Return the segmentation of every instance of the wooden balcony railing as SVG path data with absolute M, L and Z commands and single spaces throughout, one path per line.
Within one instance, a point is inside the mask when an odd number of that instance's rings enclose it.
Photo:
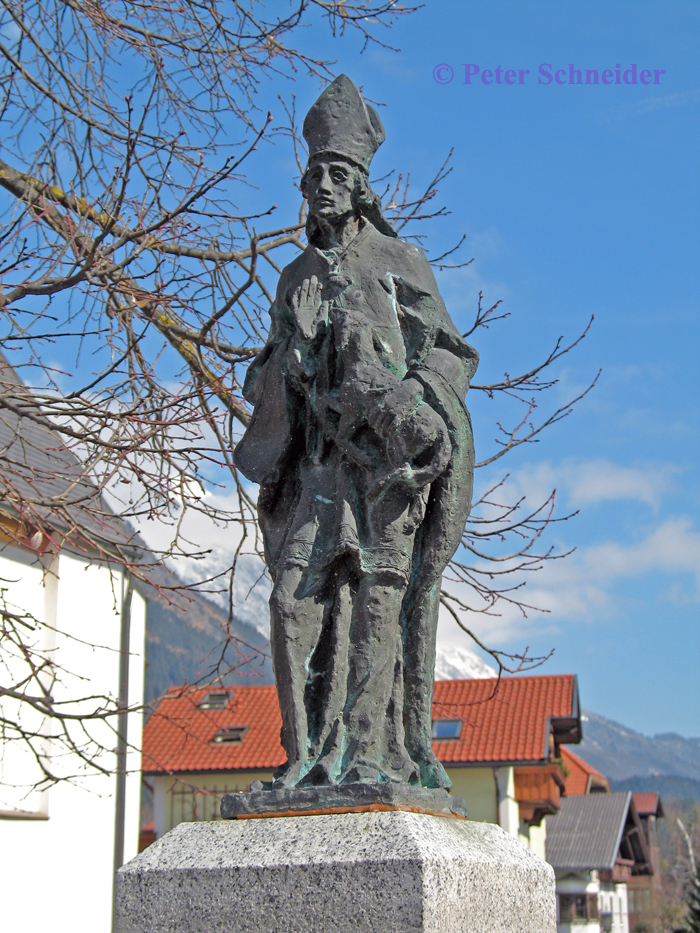
M 514 771 L 515 787 L 515 797 L 519 805 L 520 818 L 531 826 L 538 826 L 545 815 L 558 812 L 565 782 L 564 773 L 559 762 L 551 762 L 545 765 L 538 765 L 515 767 Z

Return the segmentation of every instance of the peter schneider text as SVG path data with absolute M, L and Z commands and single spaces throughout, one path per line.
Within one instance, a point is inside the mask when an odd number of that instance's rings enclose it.
M 451 83 L 455 76 L 462 84 L 473 85 L 477 84 L 518 85 L 535 82 L 540 85 L 637 85 L 660 85 L 664 69 L 643 68 L 634 62 L 627 67 L 617 64 L 613 67 L 598 69 L 580 68 L 571 63 L 563 67 L 557 67 L 551 63 L 541 63 L 537 69 L 505 68 L 498 66 L 494 68 L 484 68 L 474 63 L 469 63 L 458 66 L 456 72 L 449 64 L 443 63 L 433 68 L 433 76 L 436 83 L 443 84 Z

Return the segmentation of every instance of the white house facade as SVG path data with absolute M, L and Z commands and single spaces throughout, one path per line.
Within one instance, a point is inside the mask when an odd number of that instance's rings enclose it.
M 46 509 L 45 535 L 26 527 L 9 494 L 29 494 L 52 469 L 53 487 L 61 486 L 53 450 L 62 443 L 59 435 L 46 429 L 38 432 L 0 407 L 0 611 L 0 868 L 0 928 L 9 931 L 49 931 L 53 933 L 111 933 L 114 870 L 137 853 L 140 811 L 142 711 L 126 711 L 143 704 L 146 601 L 133 585 L 123 565 L 107 556 L 119 524 L 113 515 L 106 547 L 97 554 L 76 543 L 67 531 L 51 523 L 51 511 Z M 22 392 L 6 363 L 3 374 L 15 394 Z M 64 450 L 62 460 L 69 472 L 72 462 Z M 126 525 L 118 533 L 133 535 Z

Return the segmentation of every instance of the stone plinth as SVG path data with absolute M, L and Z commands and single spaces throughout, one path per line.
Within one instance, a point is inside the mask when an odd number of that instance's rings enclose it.
M 401 811 L 386 811 L 327 815 L 251 819 L 181 824 L 122 868 L 116 877 L 116 933 L 349 933 L 556 933 L 554 874 L 552 868 L 495 825 Z

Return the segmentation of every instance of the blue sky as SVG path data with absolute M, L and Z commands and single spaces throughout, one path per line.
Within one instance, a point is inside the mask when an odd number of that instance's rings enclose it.
M 515 372 L 541 358 L 560 334 L 576 337 L 594 312 L 596 324 L 582 346 L 562 361 L 559 384 L 543 407 L 568 400 L 603 367 L 599 384 L 568 419 L 507 459 L 511 487 L 533 500 L 557 486 L 562 510 L 579 509 L 581 514 L 552 533 L 551 541 L 576 553 L 530 579 L 531 598 L 552 611 L 523 620 L 513 613 L 475 625 L 485 640 L 507 650 L 557 650 L 543 671 L 578 673 L 583 705 L 645 733 L 676 731 L 687 736 L 700 734 L 698 379 L 699 220 L 700 8 L 696 3 L 498 2 L 429 1 L 424 9 L 400 21 L 386 37 L 400 52 L 370 48 L 363 54 L 352 36 L 329 46 L 326 28 L 316 23 L 302 39 L 309 52 L 337 57 L 334 73 L 346 72 L 379 107 L 388 135 L 372 166 L 375 178 L 394 168 L 411 172 L 417 186 L 427 183 L 452 146 L 455 169 L 439 193 L 453 213 L 426 226 L 426 247 L 434 254 L 466 232 L 465 257 L 476 259 L 468 269 L 438 274 L 438 281 L 454 320 L 466 330 L 481 288 L 487 300 L 502 298 L 510 317 L 474 338 L 482 357 L 480 382 Z M 643 69 L 664 71 L 657 85 L 538 83 L 540 64 L 567 70 L 570 63 L 578 69 Z M 295 202 L 286 180 L 295 169 L 284 147 L 266 157 L 268 186 L 282 209 Z M 479 457 L 492 448 L 495 434 L 493 408 L 484 396 L 470 396 Z M 522 85 L 464 83 L 464 65 L 530 71 Z M 304 114 L 319 92 L 318 82 L 301 78 L 294 87 L 299 112 Z M 442 644 L 468 644 L 447 624 L 440 632 Z M 434 68 L 450 64 L 455 76 L 448 84 L 435 81 Z M 272 88 L 262 92 L 280 120 Z M 480 486 L 501 474 L 498 468 L 477 480 Z

